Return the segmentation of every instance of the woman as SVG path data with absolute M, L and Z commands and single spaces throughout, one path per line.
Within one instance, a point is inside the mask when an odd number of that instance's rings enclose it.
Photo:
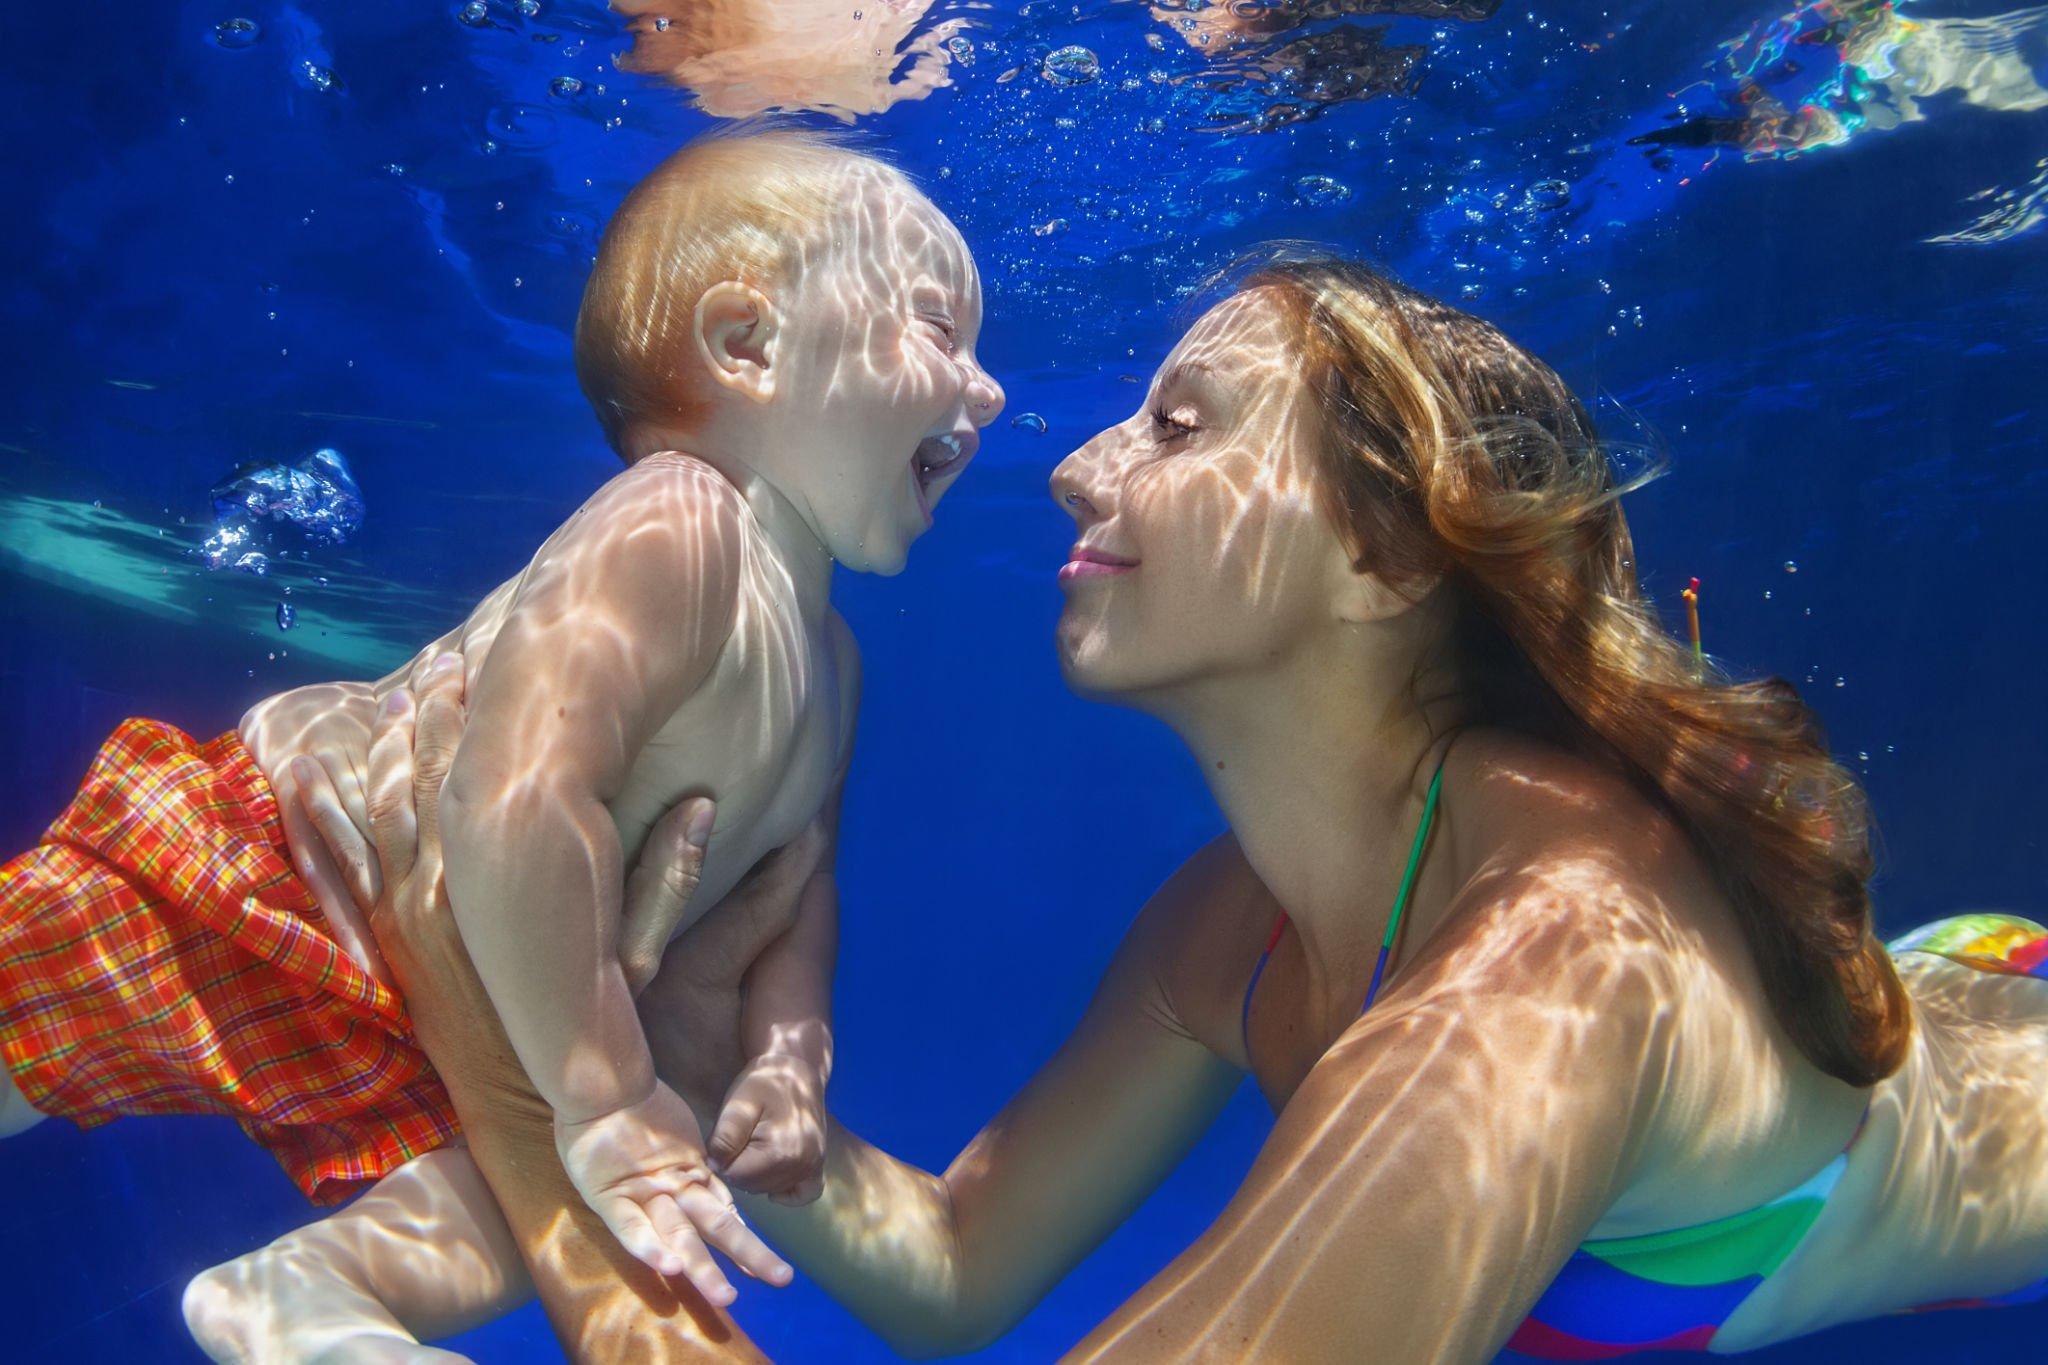
M 1790 687 L 1701 678 L 1640 597 L 1616 487 L 1584 413 L 1554 374 L 1487 324 L 1344 261 L 1296 259 L 1258 270 L 1182 338 L 1138 413 L 1062 462 L 1052 492 L 1078 524 L 1057 640 L 1071 685 L 1163 717 L 1198 756 L 1232 831 L 1195 855 L 1142 909 L 1073 1038 L 940 1176 L 916 1170 L 835 1128 L 822 1198 L 803 1209 L 750 1204 L 745 1213 L 785 1254 L 905 1352 L 962 1350 L 997 1337 L 1128 1214 L 1192 1145 L 1248 1070 L 1279 1113 L 1245 1184 L 1210 1230 L 1075 1350 L 1077 1359 L 1484 1360 L 1504 1344 L 1552 1359 L 1599 1359 L 1641 1348 L 1745 1350 L 1849 1319 L 1943 1301 L 2028 1298 L 2048 1268 L 2048 989 L 2027 978 L 2048 930 L 1991 916 L 1943 922 L 1891 955 L 1871 935 L 1864 806 Z M 579 1228 L 538 1107 L 488 1017 L 426 875 L 399 880 L 373 915 L 409 999 L 436 1003 L 418 1025 L 571 1350 L 613 1359 L 627 1334 L 658 1356 L 747 1351 L 725 1323 L 680 1308 Z M 673 961 L 697 979 L 642 1001 L 668 1080 L 709 1113 L 725 1082 L 703 1058 L 733 1021 L 668 1011 L 779 924 L 823 838 L 796 849 L 699 924 Z M 460 727 L 455 697 L 427 697 L 421 765 L 432 770 Z M 387 866 L 410 864 L 412 841 L 395 795 L 380 822 Z M 404 792 L 402 733 L 384 745 L 387 793 Z

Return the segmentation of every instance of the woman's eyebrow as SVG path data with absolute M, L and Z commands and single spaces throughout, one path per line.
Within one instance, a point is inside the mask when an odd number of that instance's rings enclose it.
M 1215 371 L 1208 363 L 1198 360 L 1185 360 L 1177 363 L 1162 375 L 1155 386 L 1155 390 L 1161 392 L 1174 388 L 1198 375 L 1213 376 Z

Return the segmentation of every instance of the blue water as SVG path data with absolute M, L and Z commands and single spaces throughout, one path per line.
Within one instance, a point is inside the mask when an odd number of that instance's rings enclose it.
M 864 644 L 868 694 L 845 820 L 836 1110 L 855 1130 L 912 1161 L 941 1166 L 1062 1039 L 1136 905 L 1219 821 L 1190 762 L 1163 728 L 1068 696 L 1049 647 L 1067 524 L 1042 493 L 1056 459 L 1128 409 L 1176 331 L 1186 288 L 1246 244 L 1281 235 L 1341 244 L 1493 319 L 1561 368 L 1615 434 L 1668 449 L 1675 471 L 1631 503 L 1645 581 L 1664 604 L 1700 576 L 1709 647 L 1736 664 L 1800 681 L 1874 798 L 1883 833 L 1882 929 L 1965 908 L 2046 909 L 2040 527 L 2048 523 L 2048 334 L 2048 114 L 2022 96 L 2048 74 L 2040 11 L 1989 4 L 1902 5 L 1916 49 L 1845 60 L 1811 10 L 1770 36 L 1790 0 L 1461 3 L 1364 4 L 1219 58 L 1137 3 L 936 4 L 917 28 L 967 21 L 944 88 L 858 120 L 869 139 L 920 177 L 978 251 L 990 298 L 983 359 L 1044 430 L 1001 424 L 898 580 L 842 577 L 836 598 Z M 593 0 L 483 1 L 482 23 L 463 23 L 461 3 L 159 3 L 10 8 L 4 53 L 10 203 L 0 218 L 9 359 L 0 378 L 0 850 L 30 844 L 118 719 L 144 713 L 213 734 L 259 697 L 309 680 L 370 675 L 461 615 L 614 467 L 570 375 L 568 330 L 598 230 L 627 185 L 710 118 L 663 82 L 614 70 L 620 23 Z M 196 1360 L 176 1316 L 186 1277 L 304 1221 L 308 1211 L 271 1162 L 224 1121 L 128 1121 L 88 1134 L 51 1122 L 0 1148 L 0 1307 L 11 1359 Z M 1268 1121 L 1249 1091 L 1167 1186 L 986 1359 L 1039 1362 L 1072 1343 L 1207 1225 L 1249 1163 Z M 203 565 L 212 486 L 245 461 L 298 461 L 321 447 L 343 451 L 367 510 L 353 539 L 286 547 L 263 577 Z M 2048 1309 L 1907 1318 L 1840 1330 L 1761 1354 L 1765 1361 L 2037 1360 Z M 797 1361 L 889 1360 L 888 1350 L 813 1287 L 746 1291 L 739 1319 L 775 1357 Z M 1904 84 L 1958 19 L 2018 14 L 1989 40 L 2005 75 L 1922 96 Z M 535 1310 L 450 1344 L 486 1362 L 560 1359 Z M 1751 147 L 1694 145 L 1744 115 L 1744 84 L 1820 118 L 1749 132 Z M 1078 44 L 1097 58 L 1092 80 L 1050 79 L 1046 56 Z M 1350 57 L 1303 76 L 1302 35 Z

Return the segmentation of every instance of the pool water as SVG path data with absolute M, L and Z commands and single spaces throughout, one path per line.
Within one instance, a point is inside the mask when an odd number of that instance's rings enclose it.
M 676 7 L 635 0 L 641 46 L 594 0 L 166 1 L 96 10 L 16 6 L 5 51 L 11 205 L 0 221 L 10 360 L 0 377 L 0 849 L 26 848 L 67 796 L 100 739 L 130 713 L 215 734 L 257 698 L 300 683 L 380 672 L 498 582 L 614 467 L 569 370 L 569 326 L 602 223 L 632 181 L 718 114 L 811 103 L 911 170 L 965 230 L 989 290 L 983 360 L 1007 385 L 1010 407 L 899 579 L 842 576 L 835 596 L 863 644 L 868 692 L 845 818 L 835 1109 L 854 1130 L 912 1161 L 941 1166 L 1063 1038 L 1136 905 L 1221 822 L 1188 758 L 1164 729 L 1065 692 L 1049 644 L 1068 523 L 1044 494 L 1055 461 L 1134 407 L 1197 282 L 1252 243 L 1283 236 L 1340 245 L 1497 322 L 1564 372 L 1612 435 L 1674 467 L 1630 502 L 1645 585 L 1678 622 L 1680 588 L 1699 577 L 1707 647 L 1739 668 L 1798 681 L 1873 796 L 1882 831 L 1881 930 L 1968 908 L 2047 909 L 2041 527 L 2048 522 L 2048 7 L 1966 3 L 1349 0 L 1299 5 L 758 0 L 777 24 L 734 71 L 663 47 Z M 12 1358 L 77 1362 L 198 1359 L 177 1321 L 184 1280 L 305 1220 L 308 1210 L 270 1160 L 222 1120 L 128 1120 L 87 1134 L 52 1122 L 0 1147 L 0 1305 Z M 1269 1120 L 1248 1089 L 1191 1161 L 986 1359 L 1047 1361 L 1205 1228 L 1254 1154 Z M 361 525 L 337 538 L 257 529 L 267 569 L 207 566 L 214 486 L 247 461 L 287 465 L 336 449 L 360 488 Z M 1759 1355 L 1765 1361 L 2036 1361 L 2048 1308 L 1906 1317 L 1838 1330 Z M 778 1360 L 890 1360 L 888 1349 L 810 1285 L 744 1291 L 739 1320 Z M 487 1363 L 560 1359 L 536 1309 L 448 1344 Z

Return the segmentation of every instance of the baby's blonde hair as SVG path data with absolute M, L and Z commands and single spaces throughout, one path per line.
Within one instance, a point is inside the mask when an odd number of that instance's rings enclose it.
M 900 172 L 827 132 L 786 129 L 724 131 L 695 140 L 666 159 L 629 192 L 606 229 L 579 311 L 573 347 L 577 377 L 613 448 L 626 456 L 625 436 L 633 421 L 651 420 L 686 429 L 702 418 L 709 397 L 691 378 L 691 333 L 697 304 L 708 288 L 727 279 L 761 287 L 787 279 L 806 248 L 828 238 L 862 172 L 905 181 Z

